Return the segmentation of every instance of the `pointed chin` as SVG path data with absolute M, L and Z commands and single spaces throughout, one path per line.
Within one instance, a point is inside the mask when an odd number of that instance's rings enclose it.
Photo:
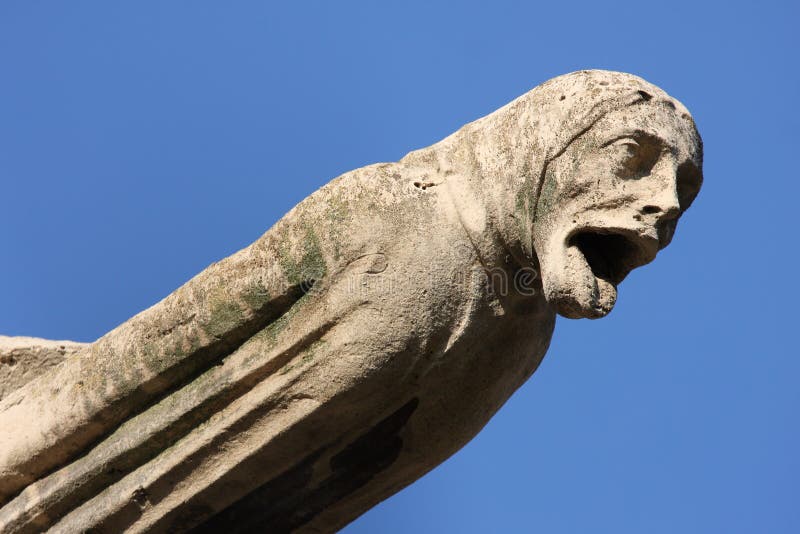
M 605 317 L 614 307 L 617 297 L 616 285 L 608 279 L 595 275 L 584 256 L 577 246 L 569 246 L 560 253 L 549 254 L 547 258 L 542 258 L 542 277 L 544 293 L 547 300 L 555 306 L 558 313 L 567 318 L 584 318 L 595 319 Z

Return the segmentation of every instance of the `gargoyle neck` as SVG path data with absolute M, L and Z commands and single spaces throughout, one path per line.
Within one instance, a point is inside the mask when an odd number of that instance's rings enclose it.
M 530 237 L 530 230 L 525 230 L 529 224 L 527 213 L 518 213 L 508 207 L 516 205 L 517 201 L 509 187 L 487 188 L 485 179 L 454 172 L 445 182 L 446 193 L 456 212 L 459 222 L 486 266 L 509 265 L 513 263 L 521 267 L 536 266 L 537 262 Z

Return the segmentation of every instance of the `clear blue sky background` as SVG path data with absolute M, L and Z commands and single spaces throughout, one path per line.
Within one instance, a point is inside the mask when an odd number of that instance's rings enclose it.
M 349 534 L 382 532 L 707 533 L 800 533 L 800 362 L 797 341 L 798 186 L 800 13 L 795 2 L 398 2 L 389 7 L 383 2 L 45 2 L 29 0 L 0 2 L 0 333 L 91 341 L 165 296 L 201 269 L 253 241 L 302 198 L 342 172 L 374 162 L 396 160 L 410 150 L 426 146 L 554 76 L 586 67 L 631 71 L 664 88 L 691 109 L 706 143 L 705 185 L 696 203 L 680 223 L 675 241 L 656 262 L 628 277 L 614 313 L 600 322 L 559 320 L 550 350 L 538 372 L 467 447 L 420 481 L 347 527 Z

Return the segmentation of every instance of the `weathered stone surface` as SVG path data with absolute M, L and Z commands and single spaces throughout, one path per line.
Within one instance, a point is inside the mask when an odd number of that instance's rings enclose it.
M 70 341 L 57 341 L 28 337 L 10 337 L 0 335 L 0 401 L 10 393 L 58 364 L 68 357 L 87 345 L 87 344 Z
M 702 178 L 702 146 L 689 112 L 663 91 L 632 75 L 601 71 L 583 71 L 553 79 L 432 146 L 409 154 L 398 162 L 373 165 L 343 174 L 303 201 L 250 246 L 208 268 L 170 295 L 0 401 L 0 449 L 0 524 L 6 532 L 145 531 L 329 531 L 342 526 L 373 505 L 411 483 L 463 446 L 535 370 L 548 347 L 556 316 L 597 318 L 608 314 L 617 299 L 617 286 L 631 269 L 647 263 L 671 240 L 677 220 L 698 193 Z

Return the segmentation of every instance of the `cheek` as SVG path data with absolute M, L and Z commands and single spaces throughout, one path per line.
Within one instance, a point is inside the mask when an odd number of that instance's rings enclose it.
M 566 151 L 557 161 L 551 163 L 546 171 L 538 205 L 537 216 L 538 220 L 573 218 L 577 214 L 596 209 L 602 209 L 609 206 L 615 206 L 634 195 L 629 189 L 638 185 L 619 178 L 612 168 L 612 162 L 602 154 L 594 153 L 588 154 L 579 150 Z
M 557 206 L 559 202 L 559 197 L 558 186 L 556 178 L 557 171 L 551 166 L 546 172 L 537 203 L 537 212 L 536 219 L 548 218 Z
M 582 204 L 588 204 L 602 203 L 605 197 L 618 195 L 624 191 L 625 183 L 616 177 L 606 161 L 598 160 L 589 160 L 583 164 L 573 173 L 560 183 L 562 198 Z

